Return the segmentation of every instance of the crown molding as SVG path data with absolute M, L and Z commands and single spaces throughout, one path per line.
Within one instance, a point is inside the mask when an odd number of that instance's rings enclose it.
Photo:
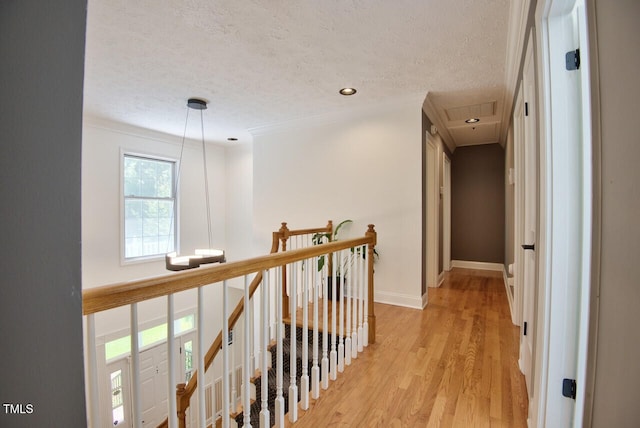
M 182 137 L 147 128 L 144 128 L 122 122 L 115 121 L 101 117 L 84 114 L 83 119 L 83 126 L 110 131 L 124 135 L 131 136 L 152 141 L 161 142 L 181 146 L 182 144 Z M 201 146 L 201 140 L 186 138 L 185 143 L 186 147 L 196 148 Z M 205 143 L 224 148 L 235 146 L 233 143 L 223 143 L 216 141 L 209 141 L 205 140 Z

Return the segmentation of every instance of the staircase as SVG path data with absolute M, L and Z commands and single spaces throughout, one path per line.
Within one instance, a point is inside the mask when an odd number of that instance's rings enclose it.
M 290 384 L 291 326 L 285 323 L 283 346 L 283 377 L 282 394 L 284 398 L 285 408 L 285 414 L 289 411 L 289 388 Z M 275 344 L 270 347 L 271 359 L 271 367 L 268 372 L 268 407 L 270 414 L 270 426 L 275 426 L 275 418 L 274 403 L 277 395 L 276 352 L 276 346 Z M 255 385 L 256 399 L 252 404 L 250 411 L 251 424 L 254 428 L 259 426 L 261 406 L 262 390 L 262 377 L 258 376 L 251 382 Z M 297 372 L 296 381 L 299 393 L 299 401 L 301 394 L 301 384 L 299 375 L 302 371 L 303 330 L 300 328 L 296 328 L 296 374 Z M 308 366 L 309 373 L 313 363 L 313 341 L 312 337 L 313 331 L 309 331 L 308 355 Z M 238 427 L 243 426 L 244 416 L 241 409 L 237 414 L 233 415 Z M 323 337 L 321 333 L 318 336 L 318 361 L 320 360 L 322 351 Z

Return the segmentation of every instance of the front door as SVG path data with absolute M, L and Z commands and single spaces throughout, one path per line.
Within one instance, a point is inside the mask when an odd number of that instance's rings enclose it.
M 140 379 L 141 385 L 140 389 L 142 420 L 142 427 L 157 427 L 167 416 L 167 371 L 168 367 L 167 358 L 167 348 L 166 343 L 162 343 L 153 347 L 140 352 Z

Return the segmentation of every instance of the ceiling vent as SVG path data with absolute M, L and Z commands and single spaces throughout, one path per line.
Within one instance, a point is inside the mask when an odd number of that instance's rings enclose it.
M 463 121 L 470 118 L 490 117 L 495 115 L 497 102 L 495 101 L 465 106 L 455 107 L 445 110 L 448 120 L 452 122 L 455 121 Z

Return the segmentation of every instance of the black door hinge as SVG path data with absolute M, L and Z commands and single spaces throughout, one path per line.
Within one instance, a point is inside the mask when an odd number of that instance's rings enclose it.
M 567 378 L 563 379 L 562 392 L 563 396 L 569 398 L 576 399 L 576 380 L 572 379 L 565 379 Z
M 526 336 L 527 334 L 527 323 L 525 320 L 523 328 L 523 335 Z
M 567 52 L 565 56 L 566 66 L 566 70 L 570 71 L 573 70 L 578 70 L 580 67 L 580 53 L 579 49 L 575 49 L 577 50 Z
M 528 116 L 529 115 L 528 102 L 525 102 L 525 116 Z

